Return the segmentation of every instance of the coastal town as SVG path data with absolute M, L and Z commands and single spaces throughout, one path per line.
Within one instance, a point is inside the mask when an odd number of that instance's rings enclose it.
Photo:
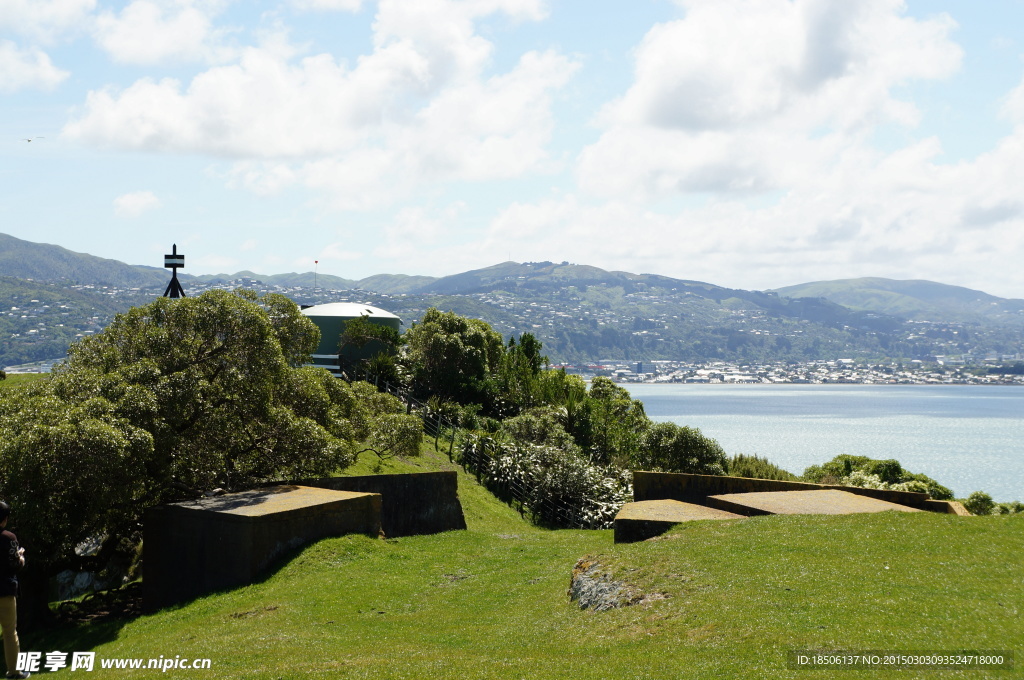
M 630 363 L 610 360 L 592 364 L 556 366 L 589 378 L 600 375 L 609 377 L 617 382 L 667 384 L 818 384 L 983 385 L 1024 385 L 1024 362 L 1011 367 L 989 368 L 982 366 L 948 366 L 942 363 L 926 364 L 920 361 L 888 365 L 860 363 L 853 360 L 819 361 L 796 364 L 785 363 L 739 364 L 725 362 L 699 363 L 668 361 L 635 362 Z

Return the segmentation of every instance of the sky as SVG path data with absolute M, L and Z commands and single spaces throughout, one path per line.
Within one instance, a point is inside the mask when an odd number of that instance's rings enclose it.
M 1024 299 L 1024 0 L 842 0 L 0 0 L 0 233 L 136 264 L 159 266 L 175 242 L 190 274 L 311 271 L 356 279 L 380 273 L 443 276 L 507 261 L 563 261 L 753 289 L 865 276 L 938 281 Z

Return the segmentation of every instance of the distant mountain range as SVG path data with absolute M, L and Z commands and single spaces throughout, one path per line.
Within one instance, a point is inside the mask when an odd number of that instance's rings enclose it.
M 969 321 L 994 321 L 1019 319 L 1024 310 L 1024 300 L 1000 298 L 980 291 L 923 280 L 894 280 L 882 278 L 859 278 L 808 283 L 776 289 L 775 292 L 788 297 L 821 297 L 853 309 L 870 311 L 910 320 Z
M 124 287 L 165 287 L 169 278 L 164 268 L 128 265 L 119 261 L 71 251 L 56 245 L 30 242 L 0 233 L 0 276 L 49 282 L 80 283 Z
M 357 280 L 310 272 L 268 275 L 245 271 L 229 274 L 193 276 L 178 274 L 187 287 L 189 281 L 220 283 L 249 279 L 271 285 L 342 290 L 360 289 L 378 293 L 429 296 L 471 295 L 502 291 L 515 295 L 533 297 L 603 286 L 630 295 L 652 291 L 707 300 L 718 305 L 754 306 L 782 316 L 822 320 L 842 320 L 847 315 L 836 310 L 839 306 L 862 317 L 864 312 L 904 320 L 925 320 L 939 322 L 974 322 L 999 325 L 1024 326 L 1024 300 L 999 298 L 980 291 L 922 280 L 901 281 L 879 278 L 862 278 L 808 283 L 766 291 L 733 289 L 707 283 L 655 275 L 603 270 L 594 266 L 550 262 L 528 263 L 506 262 L 441 278 L 422 276 L 381 274 Z M 169 279 L 164 268 L 128 264 L 83 253 L 76 253 L 56 245 L 33 243 L 0 233 L 0 276 L 54 283 L 85 283 L 101 286 L 163 288 Z

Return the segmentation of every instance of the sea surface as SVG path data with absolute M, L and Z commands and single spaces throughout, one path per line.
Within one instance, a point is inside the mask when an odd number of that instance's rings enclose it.
M 896 459 L 908 470 L 925 474 L 953 490 L 959 499 L 977 490 L 987 491 L 997 501 L 1024 500 L 1024 389 L 1016 386 L 828 385 L 685 385 L 623 384 L 643 404 L 650 419 L 699 428 L 705 435 L 716 439 L 729 454 L 756 454 L 799 476 L 810 465 L 824 463 L 839 454 L 865 455 L 877 459 Z

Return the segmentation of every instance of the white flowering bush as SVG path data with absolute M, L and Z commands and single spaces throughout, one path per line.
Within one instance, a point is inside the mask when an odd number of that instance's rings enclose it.
M 461 449 L 462 461 L 474 470 L 499 496 L 516 503 L 538 523 L 552 526 L 594 528 L 609 528 L 616 513 L 632 496 L 631 472 L 594 465 L 574 453 L 551 446 L 519 442 L 498 442 L 492 439 L 468 435 L 463 438 Z
M 853 472 L 849 475 L 840 479 L 839 485 L 873 489 L 929 493 L 929 486 L 920 480 L 912 480 L 904 482 L 884 482 L 879 475 L 858 470 Z

